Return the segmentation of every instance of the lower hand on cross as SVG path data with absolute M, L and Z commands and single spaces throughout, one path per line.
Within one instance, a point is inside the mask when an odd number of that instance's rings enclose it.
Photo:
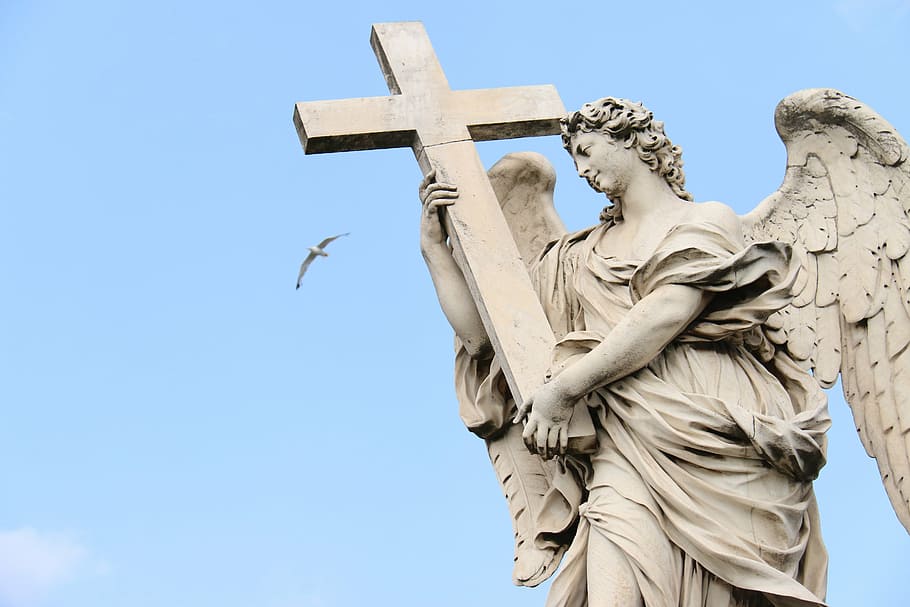
M 516 414 L 514 420 L 515 424 L 528 417 L 522 436 L 528 449 L 546 459 L 565 454 L 568 444 L 568 426 L 576 399 L 562 389 L 557 380 L 541 386 L 533 395 L 526 399 Z

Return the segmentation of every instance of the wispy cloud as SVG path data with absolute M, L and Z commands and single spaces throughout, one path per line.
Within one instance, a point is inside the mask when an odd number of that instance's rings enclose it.
M 76 540 L 66 534 L 42 533 L 30 527 L 7 531 L 0 530 L 0 607 L 31 607 L 38 604 L 49 591 L 73 578 L 81 567 L 87 563 L 88 551 Z
M 905 17 L 910 13 L 910 0 L 840 0 L 833 6 L 836 12 L 854 31 L 866 30 L 877 26 L 883 23 L 892 23 Z

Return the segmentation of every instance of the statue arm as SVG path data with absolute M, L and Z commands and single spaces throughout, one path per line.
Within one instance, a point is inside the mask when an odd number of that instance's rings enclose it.
M 573 400 L 636 371 L 648 364 L 701 314 L 713 297 L 713 292 L 688 285 L 669 283 L 656 288 L 637 302 L 600 345 L 557 377 L 556 388 L 564 392 Z M 693 209 L 699 221 L 715 223 L 737 239 L 736 245 L 742 245 L 740 220 L 733 210 L 721 203 L 707 202 Z
M 490 342 L 463 275 L 446 246 L 422 249 L 422 253 L 433 282 L 439 302 L 443 312 L 456 334 L 461 340 L 470 356 L 474 358 L 482 358 L 488 356 L 492 351 Z
M 458 266 L 446 241 L 446 234 L 439 215 L 445 207 L 454 203 L 457 198 L 457 192 L 454 187 L 443 184 L 434 183 L 435 170 L 420 183 L 420 198 L 423 205 L 421 217 L 420 238 L 421 251 L 434 285 L 441 308 L 448 321 L 472 358 L 487 358 L 492 352 L 491 344 L 462 271 Z
M 693 321 L 700 315 L 711 299 L 712 293 L 690 286 L 674 284 L 668 284 L 659 287 L 639 301 L 598 346 L 554 379 L 555 388 L 573 401 L 598 388 L 622 378 L 640 369 L 649 363 Z
M 568 442 L 567 427 L 576 401 L 593 390 L 620 379 L 646 366 L 693 321 L 699 316 L 711 300 L 713 294 L 695 287 L 677 284 L 667 284 L 658 287 L 635 304 L 629 312 L 614 328 L 600 344 L 566 369 L 550 382 L 545 384 L 523 404 L 515 419 L 520 419 L 530 410 L 523 436 L 529 448 L 546 458 L 565 452 Z

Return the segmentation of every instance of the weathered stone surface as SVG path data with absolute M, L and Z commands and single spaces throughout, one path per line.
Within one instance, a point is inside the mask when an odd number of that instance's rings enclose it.
M 784 184 L 751 213 L 741 218 L 720 202 L 694 204 L 685 189 L 680 153 L 642 104 L 604 97 L 566 116 L 554 90 L 544 87 L 452 92 L 419 23 L 375 25 L 372 42 L 391 91 L 390 97 L 297 104 L 295 120 L 306 153 L 411 146 L 426 178 L 421 183 L 421 248 L 445 315 L 456 333 L 456 387 L 464 423 L 484 440 L 512 513 L 516 538 L 515 583 L 533 587 L 561 568 L 551 588 L 547 605 L 824 605 L 827 562 L 811 483 L 824 463 L 828 415 L 823 388 L 841 378 L 865 448 L 878 462 L 886 489 L 901 521 L 910 529 L 910 276 L 904 259 L 910 249 L 910 151 L 901 136 L 869 107 L 835 90 L 800 91 L 781 102 L 775 119 L 789 154 Z M 560 133 L 580 176 L 612 202 L 593 227 L 568 236 L 552 205 L 555 174 L 546 159 L 532 154 L 509 154 L 486 174 L 472 141 Z M 598 423 L 578 429 L 590 409 Z

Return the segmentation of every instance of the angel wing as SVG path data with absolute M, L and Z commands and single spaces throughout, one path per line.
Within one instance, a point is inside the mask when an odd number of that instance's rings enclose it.
M 775 112 L 775 125 L 787 149 L 787 167 L 783 184 L 742 220 L 747 240 L 779 240 L 792 244 L 801 264 L 792 304 L 767 320 L 767 336 L 813 374 L 820 385 L 831 388 L 840 373 L 846 400 L 851 408 L 859 436 L 868 454 L 876 459 L 888 495 L 900 521 L 910 531 L 910 305 L 910 167 L 908 145 L 888 122 L 863 103 L 833 89 L 808 89 L 782 99 Z
M 489 169 L 488 176 L 520 254 L 526 265 L 530 265 L 546 244 L 563 236 L 567 231 L 554 206 L 553 198 L 556 175 L 551 163 L 542 155 L 531 152 L 520 152 L 506 155 Z

